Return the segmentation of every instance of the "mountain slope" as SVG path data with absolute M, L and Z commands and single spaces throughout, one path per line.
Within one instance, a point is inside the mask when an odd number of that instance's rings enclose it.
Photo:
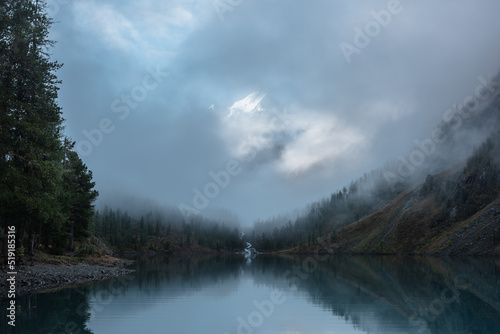
M 327 235 L 326 249 L 331 252 L 355 253 L 404 254 L 480 255 L 500 255 L 500 197 L 498 171 L 492 164 L 486 164 L 470 172 L 457 172 L 458 167 L 434 176 L 428 176 L 426 182 L 403 194 L 383 208 L 360 220 L 347 226 L 339 232 Z

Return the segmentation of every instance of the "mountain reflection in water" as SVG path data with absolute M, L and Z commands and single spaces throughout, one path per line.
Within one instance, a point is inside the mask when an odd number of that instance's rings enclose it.
M 176 333 L 290 333 L 348 333 L 353 332 L 382 333 L 500 333 L 500 262 L 491 259 L 412 257 L 338 256 L 321 257 L 259 254 L 250 262 L 242 255 L 157 256 L 138 258 L 135 275 L 47 293 L 40 293 L 17 298 L 17 310 L 16 333 L 79 333 L 83 334 L 155 332 Z M 3 321 L 2 333 L 15 333 Z M 5 320 L 6 304 L 2 299 L 2 315 Z

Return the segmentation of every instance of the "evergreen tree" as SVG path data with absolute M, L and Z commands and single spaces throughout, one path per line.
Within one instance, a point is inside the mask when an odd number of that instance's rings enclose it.
M 74 251 L 74 239 L 85 238 L 90 236 L 90 222 L 94 213 L 92 204 L 98 196 L 98 192 L 94 189 L 95 182 L 92 182 L 92 173 L 78 156 L 76 152 L 72 150 L 75 143 L 65 139 L 65 158 L 63 162 L 64 167 L 63 184 L 66 195 L 66 208 L 67 212 L 66 229 L 69 235 L 69 249 Z
M 57 103 L 57 95 L 59 82 L 55 73 L 62 65 L 50 60 L 47 50 L 54 44 L 48 39 L 49 29 L 52 22 L 44 13 L 46 5 L 44 1 L 18 0 L 5 0 L 0 7 L 0 185 L 0 215 L 4 228 L 10 225 L 16 225 L 17 247 L 28 246 L 28 253 L 32 255 L 37 239 L 44 239 L 46 246 L 52 245 L 60 251 L 68 246 L 68 237 L 74 236 L 73 227 L 77 228 L 76 233 L 83 236 L 88 227 L 93 202 L 98 194 L 92 190 L 94 185 L 91 181 L 92 176 L 75 152 L 69 151 L 69 141 L 62 141 L 62 126 L 63 120 L 60 108 Z M 74 182 L 65 183 L 70 177 Z

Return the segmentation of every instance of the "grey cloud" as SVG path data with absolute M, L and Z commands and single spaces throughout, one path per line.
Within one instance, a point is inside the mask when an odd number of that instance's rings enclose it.
M 365 139 L 331 161 L 327 160 L 299 178 L 293 179 L 276 169 L 276 163 L 293 142 L 290 136 L 280 137 L 258 157 L 255 165 L 248 165 L 219 196 L 211 201 L 210 208 L 225 207 L 239 215 L 245 223 L 300 207 L 327 194 L 356 177 L 410 150 L 415 139 L 427 137 L 433 126 L 453 103 L 461 103 L 476 87 L 478 77 L 496 71 L 500 64 L 499 22 L 500 3 L 493 0 L 474 2 L 463 0 L 451 2 L 419 1 L 401 1 L 404 9 L 348 64 L 338 45 L 343 42 L 353 43 L 354 27 L 362 27 L 373 18 L 370 13 L 387 7 L 388 1 L 366 1 L 358 2 L 279 0 L 273 1 L 245 0 L 220 21 L 210 3 L 178 1 L 152 8 L 147 0 L 137 16 L 132 12 L 133 2 L 110 1 L 94 2 L 111 8 L 133 23 L 140 36 L 131 50 L 114 48 L 91 27 L 78 24 L 74 2 L 60 7 L 52 33 L 58 41 L 53 56 L 66 64 L 59 74 L 63 80 L 60 99 L 67 122 L 67 133 L 77 141 L 85 139 L 81 130 L 96 128 L 103 117 L 109 117 L 116 127 L 85 160 L 93 172 L 103 199 L 127 192 L 174 205 L 191 201 L 194 187 L 201 187 L 210 181 L 209 172 L 222 169 L 233 156 L 231 151 L 233 143 L 221 136 L 223 125 L 218 114 L 208 109 L 213 104 L 221 113 L 252 92 L 267 92 L 263 105 L 265 109 L 291 109 L 307 121 L 314 113 L 336 121 Z M 142 82 L 147 67 L 161 64 L 170 74 L 126 119 L 120 120 L 110 107 L 112 102 Z M 160 26 L 163 12 L 165 23 L 174 21 L 169 5 L 189 9 L 195 20 L 182 28 L 158 27 L 156 37 L 154 27 L 146 25 L 149 9 L 156 25 Z

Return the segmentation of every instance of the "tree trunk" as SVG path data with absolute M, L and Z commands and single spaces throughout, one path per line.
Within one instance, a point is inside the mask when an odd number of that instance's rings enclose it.
M 29 256 L 34 256 L 34 252 L 35 238 L 36 236 L 34 232 L 31 232 L 29 238 L 29 247 L 28 252 Z
M 69 249 L 70 251 L 74 251 L 74 223 L 71 223 L 70 228 L 70 232 Z
M 49 249 L 49 235 L 46 231 L 43 236 L 43 238 L 41 237 L 43 239 L 45 251 L 48 251 Z
M 7 233 L 9 225 L 8 223 L 8 219 L 5 219 L 4 222 L 4 234 L 2 237 L 3 241 L 2 246 L 2 256 L 7 262 L 8 252 L 7 242 L 8 240 L 8 235 Z
M 16 249 L 22 248 L 24 243 L 24 239 L 26 224 L 26 220 L 23 216 L 19 221 L 19 229 L 16 228 L 17 238 Z M 16 254 L 17 256 L 17 251 Z

